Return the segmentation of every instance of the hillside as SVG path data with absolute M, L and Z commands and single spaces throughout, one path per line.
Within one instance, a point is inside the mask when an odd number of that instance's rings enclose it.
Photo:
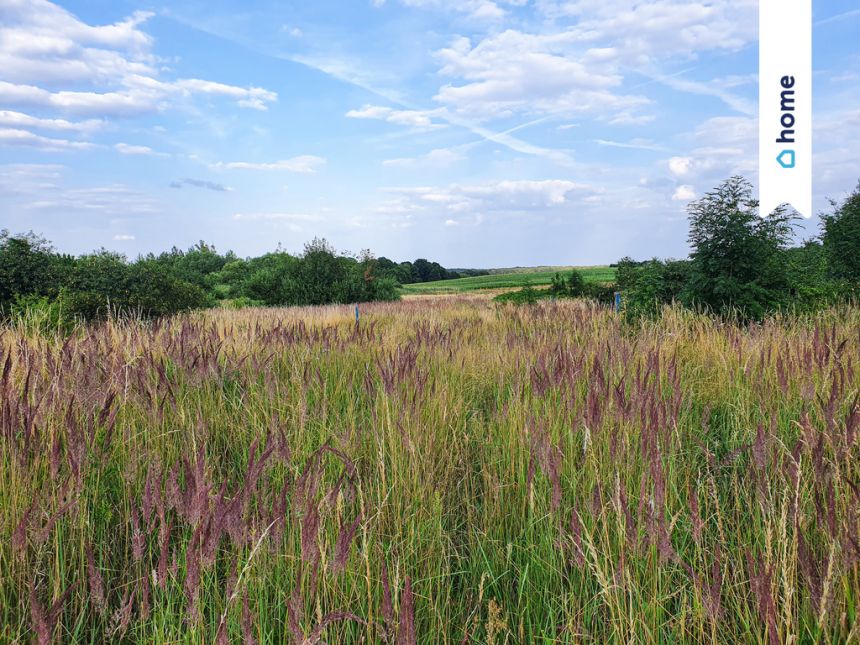
M 432 294 L 455 293 L 485 289 L 520 288 L 528 284 L 534 287 L 549 285 L 556 272 L 567 273 L 573 268 L 552 269 L 548 270 L 542 266 L 536 269 L 545 269 L 531 272 L 526 268 L 506 273 L 469 277 L 451 280 L 437 281 L 404 285 L 402 289 L 404 294 Z M 615 279 L 615 269 L 608 266 L 578 267 L 588 282 L 609 282 Z

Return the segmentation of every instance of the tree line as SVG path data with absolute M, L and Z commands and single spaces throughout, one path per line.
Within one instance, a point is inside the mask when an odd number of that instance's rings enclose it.
M 625 305 L 631 315 L 651 314 L 666 303 L 676 302 L 695 309 L 748 320 L 759 320 L 776 311 L 812 311 L 860 295 L 860 185 L 842 202 L 831 201 L 831 211 L 822 214 L 819 235 L 794 245 L 794 229 L 799 216 L 784 206 L 765 217 L 760 218 L 751 183 L 736 175 L 688 206 L 690 255 L 687 259 L 638 262 L 625 258 L 617 264 L 617 286 L 625 295 Z
M 141 256 L 130 263 L 123 255 L 104 250 L 76 257 L 56 252 L 49 242 L 33 234 L 12 235 L 3 230 L 0 234 L 0 314 L 7 317 L 40 310 L 51 325 L 103 318 L 121 312 L 153 317 L 224 303 L 234 306 L 267 305 L 308 305 L 393 300 L 399 297 L 398 285 L 455 278 L 487 271 L 452 271 L 425 259 L 399 263 L 364 251 L 356 256 L 338 252 L 324 239 L 315 238 L 296 256 L 280 250 L 244 260 L 229 252 L 222 254 L 203 241 L 191 248 Z M 678 303 L 699 310 L 756 321 L 779 310 L 809 311 L 860 296 L 860 185 L 842 202 L 831 201 L 831 211 L 821 215 L 821 234 L 798 245 L 793 245 L 797 214 L 783 206 L 762 219 L 751 183 L 736 175 L 688 206 L 690 255 L 685 259 L 635 261 L 627 256 L 618 262 L 615 284 L 586 283 L 580 274 L 557 275 L 549 289 L 542 292 L 529 287 L 500 299 L 529 303 L 544 297 L 584 297 L 610 303 L 616 290 L 622 292 L 626 315 L 636 318 L 657 313 L 665 304 Z
M 317 238 L 306 244 L 302 253 L 296 255 L 279 250 L 258 257 L 240 258 L 230 251 L 223 253 L 202 241 L 186 251 L 175 248 L 159 254 L 149 254 L 130 261 L 119 253 L 103 250 L 75 257 L 57 252 L 47 240 L 33 234 L 14 235 L 2 230 L 0 234 L 0 310 L 4 316 L 22 315 L 39 309 L 53 324 L 71 323 L 80 319 L 91 320 L 129 313 L 147 317 L 156 317 L 221 303 L 233 306 L 268 305 L 308 305 L 393 300 L 399 298 L 398 285 L 414 282 L 457 278 L 461 275 L 426 259 L 397 263 L 385 258 L 375 259 L 368 250 L 356 256 L 338 252 L 325 240 Z
M 831 212 L 821 214 L 820 235 L 793 245 L 797 214 L 784 206 L 765 217 L 760 218 L 751 183 L 739 175 L 728 179 L 706 195 L 688 204 L 690 255 L 685 259 L 636 261 L 626 256 L 617 263 L 616 283 L 608 285 L 586 285 L 580 276 L 557 276 L 545 296 L 590 297 L 610 302 L 609 288 L 621 291 L 625 314 L 633 319 L 658 314 L 664 305 L 676 303 L 701 311 L 743 320 L 758 320 L 777 311 L 812 311 L 842 301 L 856 299 L 860 293 L 860 184 L 843 202 L 831 201 Z M 531 300 L 540 297 L 532 290 Z M 527 296 L 512 299 L 529 301 Z

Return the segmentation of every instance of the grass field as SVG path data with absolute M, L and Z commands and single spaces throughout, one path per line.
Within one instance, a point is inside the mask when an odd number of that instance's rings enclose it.
M 5 643 L 453 643 L 857 643 L 860 584 L 860 466 L 858 390 L 860 309 L 829 310 L 809 319 L 785 318 L 741 328 L 677 310 L 666 310 L 662 319 L 631 328 L 608 310 L 570 299 L 517 307 L 459 294 L 427 301 L 365 305 L 359 327 L 348 307 L 216 310 L 151 323 L 115 322 L 81 329 L 70 338 L 46 337 L 22 328 L 0 328 L 0 642 Z
M 402 289 L 404 294 L 435 294 L 458 293 L 488 289 L 520 288 L 528 284 L 534 287 L 549 285 L 557 270 L 550 270 L 532 272 L 524 270 L 512 273 L 477 276 L 448 280 L 404 285 Z M 586 281 L 597 282 L 611 282 L 615 276 L 615 269 L 607 266 L 578 267 L 583 274 Z M 572 268 L 558 269 L 563 275 L 567 275 Z

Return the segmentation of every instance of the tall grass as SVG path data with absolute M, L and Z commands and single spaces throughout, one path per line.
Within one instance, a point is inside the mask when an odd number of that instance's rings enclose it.
M 314 643 L 847 642 L 858 640 L 860 489 L 858 381 L 860 310 L 849 308 L 743 328 L 668 308 L 661 318 L 632 329 L 609 311 L 569 300 L 516 308 L 460 296 L 436 301 L 367 305 L 357 326 L 348 308 L 214 311 L 150 323 L 116 321 L 77 329 L 68 339 L 24 326 L 0 332 L 0 642 Z

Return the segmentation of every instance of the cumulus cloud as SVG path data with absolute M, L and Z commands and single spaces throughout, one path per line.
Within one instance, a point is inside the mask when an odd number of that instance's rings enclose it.
M 685 157 L 677 156 L 669 159 L 668 164 L 670 172 L 675 176 L 682 177 L 688 174 L 691 170 L 693 163 L 693 159 L 690 157 Z
M 640 111 L 650 103 L 646 97 L 623 90 L 625 70 L 647 68 L 666 59 L 691 58 L 704 51 L 737 49 L 756 38 L 756 0 L 726 0 L 720 3 L 680 0 L 646 3 L 633 0 L 547 1 L 538 2 L 537 7 L 549 21 L 539 32 L 531 33 L 518 29 L 507 29 L 476 40 L 460 36 L 435 54 L 441 64 L 440 74 L 454 79 L 440 88 L 434 99 L 454 110 L 483 120 L 523 113 L 562 115 L 593 114 L 614 125 L 643 125 L 655 117 Z M 710 91 L 744 111 L 750 106 L 720 87 Z M 677 81 L 676 90 L 704 92 L 704 88 Z
M 677 201 L 690 201 L 696 198 L 696 194 L 694 188 L 689 185 L 681 185 L 677 187 L 672 196 L 672 200 Z
M 687 185 L 694 182 L 700 185 L 714 185 L 729 176 L 736 174 L 744 175 L 754 180 L 757 174 L 757 119 L 748 117 L 715 117 L 706 120 L 697 126 L 691 136 L 696 145 L 685 154 L 672 157 L 666 162 L 670 174 L 677 180 L 682 181 Z
M 200 95 L 218 96 L 233 100 L 242 108 L 264 109 L 278 98 L 274 92 L 258 87 L 239 87 L 202 79 L 162 79 L 160 60 L 152 53 L 153 39 L 141 28 L 153 14 L 146 12 L 136 12 L 124 20 L 108 25 L 88 25 L 66 10 L 46 0 L 31 0 L 27 2 L 7 2 L 0 5 L 0 65 L 4 77 L 0 84 L 0 102 L 6 105 L 30 105 L 70 114 L 108 117 L 127 116 L 167 109 L 178 101 Z

